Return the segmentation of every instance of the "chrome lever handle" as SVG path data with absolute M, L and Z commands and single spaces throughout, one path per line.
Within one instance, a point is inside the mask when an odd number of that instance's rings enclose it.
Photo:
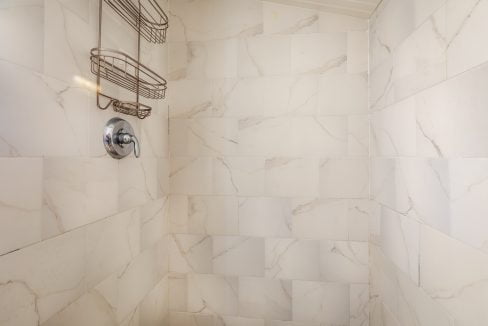
M 139 158 L 140 156 L 140 147 L 138 139 L 135 135 L 132 135 L 128 133 L 124 133 L 122 132 L 118 134 L 118 138 L 119 144 L 130 144 L 132 143 L 134 147 L 134 154 L 136 158 Z

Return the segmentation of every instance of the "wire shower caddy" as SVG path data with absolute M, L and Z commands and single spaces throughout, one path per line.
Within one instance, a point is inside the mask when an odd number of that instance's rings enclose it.
M 168 24 L 168 18 L 155 0 L 99 0 L 99 24 L 98 47 L 90 50 L 91 72 L 97 76 L 97 104 L 98 108 L 105 110 L 112 105 L 114 111 L 144 119 L 151 114 L 151 107 L 140 102 L 140 96 L 150 99 L 164 99 L 167 86 L 166 80 L 154 71 L 140 62 L 141 48 L 141 36 L 151 43 L 161 44 L 165 41 Z M 133 58 L 122 51 L 102 48 L 101 40 L 102 32 L 102 17 L 103 1 L 107 4 L 132 27 L 137 31 L 137 58 Z M 123 101 L 103 93 L 101 89 L 101 78 L 135 93 L 135 101 Z M 106 104 L 102 104 L 101 97 L 105 100 Z

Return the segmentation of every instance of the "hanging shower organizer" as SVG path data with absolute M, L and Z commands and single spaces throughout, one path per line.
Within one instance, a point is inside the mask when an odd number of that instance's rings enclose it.
M 159 44 L 165 43 L 168 24 L 168 18 L 164 12 L 155 0 L 99 0 L 99 24 L 98 47 L 91 49 L 91 72 L 97 76 L 97 105 L 99 109 L 105 110 L 112 105 L 114 111 L 144 119 L 151 114 L 151 107 L 140 102 L 140 96 L 150 99 L 164 99 L 167 86 L 167 81 L 151 69 L 141 63 L 140 57 L 141 53 L 141 36 L 149 42 Z M 102 33 L 102 17 L 103 1 L 107 4 L 137 32 L 137 58 L 133 58 L 121 51 L 103 48 L 101 39 Z M 101 89 L 101 78 L 135 93 L 135 101 L 123 101 L 103 93 Z M 103 100 L 107 104 L 102 104 Z

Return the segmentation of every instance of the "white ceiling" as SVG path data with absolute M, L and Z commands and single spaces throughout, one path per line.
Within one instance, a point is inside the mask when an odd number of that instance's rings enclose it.
M 382 0 L 267 0 L 270 1 L 277 2 L 285 4 L 291 5 L 332 12 L 344 14 L 353 16 L 362 17 L 369 17 L 373 12 L 378 5 Z

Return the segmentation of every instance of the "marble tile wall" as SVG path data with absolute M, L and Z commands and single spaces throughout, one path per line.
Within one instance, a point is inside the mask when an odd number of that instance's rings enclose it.
M 169 36 L 170 116 L 170 212 L 171 236 L 169 241 L 170 271 L 170 322 L 172 326 L 208 325 L 285 326 L 314 325 L 343 326 L 368 325 L 368 225 L 371 208 L 369 201 L 369 142 L 367 21 L 258 0 L 218 0 L 206 1 L 172 0 L 170 4 L 171 31 Z
M 0 326 L 35 325 L 160 325 L 168 316 L 168 291 L 169 173 L 167 101 L 155 103 L 155 113 L 143 122 L 123 116 L 132 123 L 141 142 L 142 158 L 117 161 L 108 157 L 101 141 L 102 127 L 116 113 L 97 110 L 93 90 L 85 87 L 95 80 L 89 70 L 89 50 L 97 45 L 98 0 L 0 0 L 0 295 Z M 106 10 L 104 14 L 104 44 L 133 53 L 136 44 L 135 33 L 126 27 L 112 11 Z M 166 75 L 166 46 L 159 48 L 144 45 L 144 60 Z
M 370 23 L 370 91 L 372 175 L 371 192 L 374 204 L 370 230 L 370 269 L 371 325 L 422 326 L 479 326 L 488 324 L 486 304 L 488 260 L 487 203 L 486 176 L 488 172 L 487 157 L 486 116 L 488 101 L 485 89 L 488 73 L 488 56 L 482 36 L 487 27 L 488 1 L 444 0 L 413 1 L 395 0 L 384 0 L 372 17 Z

